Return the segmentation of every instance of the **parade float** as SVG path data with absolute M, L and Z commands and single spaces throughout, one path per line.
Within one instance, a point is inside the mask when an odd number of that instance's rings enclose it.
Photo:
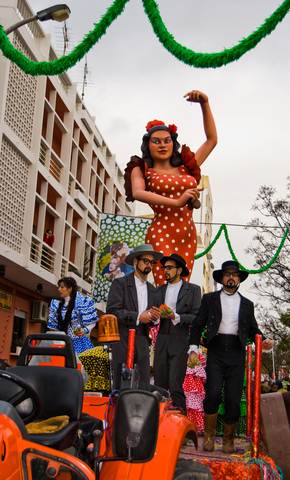
M 238 451 L 231 455 L 223 454 L 217 442 L 215 453 L 207 454 L 199 449 L 195 425 L 177 410 L 173 409 L 167 393 L 153 386 L 151 392 L 140 391 L 134 377 L 133 352 L 133 339 L 128 350 L 127 362 L 123 374 L 123 389 L 119 392 L 112 391 L 110 379 L 111 359 L 111 343 L 119 340 L 116 325 L 110 330 L 110 320 L 104 316 L 100 322 L 100 334 L 97 340 L 105 345 L 106 355 L 96 356 L 92 351 L 83 355 L 83 364 L 89 376 L 86 383 L 86 389 L 68 337 L 50 336 L 51 341 L 65 342 L 63 346 L 42 346 L 37 343 L 49 337 L 38 335 L 28 337 L 20 355 L 17 366 L 0 371 L 0 480 L 57 479 L 61 480 L 128 479 L 211 479 L 218 480 L 227 478 L 256 479 L 268 479 L 289 478 L 289 455 L 284 451 L 283 471 L 267 453 L 271 442 L 263 431 L 264 450 L 260 448 L 261 434 L 260 408 L 268 401 L 260 399 L 261 352 L 261 338 L 257 337 L 255 353 L 255 384 L 252 392 L 251 351 L 248 347 L 247 386 L 247 437 L 240 443 Z M 290 9 L 290 0 L 285 0 L 260 27 L 233 47 L 214 53 L 198 53 L 178 43 L 164 25 L 155 0 L 143 0 L 144 8 L 154 31 L 163 46 L 185 64 L 199 68 L 217 68 L 236 60 L 253 48 L 281 22 Z M 4 56 L 30 75 L 59 75 L 75 65 L 96 43 L 105 33 L 114 20 L 122 13 L 129 0 L 115 0 L 101 19 L 79 44 L 67 55 L 49 62 L 35 62 L 16 49 L 0 25 L 0 48 Z M 114 242 L 132 248 L 144 237 L 141 220 L 112 216 L 103 216 L 102 221 L 110 226 L 118 221 L 124 232 L 112 228 L 112 233 L 102 232 L 97 269 L 97 281 L 94 294 L 97 301 L 104 301 L 111 280 L 127 272 L 122 256 L 113 246 Z M 230 242 L 226 226 L 222 225 L 217 235 L 204 251 L 196 255 L 195 260 L 207 254 L 223 232 L 233 260 L 238 261 Z M 278 448 L 280 457 L 284 439 L 290 436 L 286 413 L 277 420 L 272 409 L 272 419 L 284 433 Z M 272 266 L 281 251 L 288 234 L 288 227 L 276 252 L 267 265 L 251 270 L 241 267 L 253 274 L 261 273 Z M 94 379 L 96 370 L 100 371 L 104 367 L 103 380 L 109 370 L 109 377 L 101 392 L 96 391 L 100 381 Z M 94 426 L 86 437 L 82 428 L 83 413 Z M 38 355 L 49 359 L 35 366 L 29 362 Z M 99 344 L 94 348 L 103 353 L 104 347 Z M 99 365 L 93 364 L 96 357 Z
M 200 452 L 195 425 L 173 407 L 167 393 L 152 385 L 151 392 L 138 389 L 138 379 L 133 361 L 134 357 L 134 330 L 131 330 L 128 345 L 127 361 L 122 374 L 122 386 L 120 392 L 110 392 L 109 397 L 96 392 L 83 392 L 83 379 L 74 354 L 70 337 L 55 333 L 31 335 L 27 338 L 16 366 L 0 371 L 0 443 L 1 449 L 0 480 L 38 480 L 55 478 L 60 480 L 135 479 L 212 479 L 236 478 L 247 479 L 274 479 L 285 478 L 271 457 L 261 449 L 260 414 L 261 335 L 256 337 L 254 393 L 248 382 L 247 395 L 247 437 L 240 441 L 237 451 L 231 455 L 223 454 L 217 439 L 215 453 Z M 106 324 L 106 338 L 102 329 L 104 343 L 110 355 L 112 344 L 108 339 L 117 334 L 112 319 L 103 318 L 102 327 Z M 251 347 L 248 347 L 247 378 L 252 379 Z M 31 358 L 37 359 L 39 355 L 41 362 L 31 362 Z

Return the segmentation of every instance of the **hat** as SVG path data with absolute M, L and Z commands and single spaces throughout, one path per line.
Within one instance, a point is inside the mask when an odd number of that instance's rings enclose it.
M 184 258 L 177 254 L 174 253 L 169 256 L 164 256 L 161 258 L 160 263 L 164 266 L 167 261 L 170 260 L 174 261 L 176 263 L 177 267 L 181 267 L 182 269 L 181 276 L 187 276 L 189 275 L 189 271 L 186 265 L 186 260 L 185 262 Z
M 151 255 L 153 256 L 154 260 L 158 260 L 162 257 L 162 253 L 154 251 L 153 246 L 149 244 L 144 244 L 136 247 L 132 250 L 130 254 L 126 257 L 125 262 L 130 265 L 133 265 L 133 261 L 135 258 L 140 256 L 144 254 Z
M 213 277 L 216 282 L 221 283 L 222 283 L 222 279 L 224 272 L 228 270 L 228 269 L 232 269 L 238 272 L 240 278 L 240 282 L 243 282 L 248 276 L 248 272 L 244 271 L 245 270 L 240 270 L 238 262 L 231 260 L 223 262 L 221 269 L 213 271 Z

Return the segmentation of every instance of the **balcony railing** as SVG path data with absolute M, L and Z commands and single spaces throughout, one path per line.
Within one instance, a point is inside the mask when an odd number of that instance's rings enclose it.
M 40 265 L 43 268 L 51 273 L 54 273 L 55 267 L 55 258 L 56 252 L 48 245 L 40 241 L 37 237 L 33 235 L 31 240 L 30 259 L 33 263 Z
M 68 261 L 64 258 L 63 257 L 61 264 L 61 277 L 63 277 L 67 276 L 68 272 Z
M 49 169 L 49 171 L 52 175 L 57 181 L 60 181 L 61 176 L 61 172 L 62 168 L 60 165 L 53 156 L 52 156 L 50 160 Z
M 44 143 L 42 142 L 41 141 L 40 148 L 39 159 L 40 163 L 45 166 L 46 162 L 47 153 L 48 149 Z

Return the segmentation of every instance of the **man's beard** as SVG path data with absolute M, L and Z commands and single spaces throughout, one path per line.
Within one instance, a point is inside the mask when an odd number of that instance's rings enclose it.
M 233 280 L 229 280 L 226 284 L 223 284 L 223 287 L 230 291 L 233 295 L 238 289 L 240 284 L 239 283 L 235 283 Z
M 152 269 L 149 267 L 145 267 L 144 271 L 143 272 L 144 275 L 149 275 L 147 274 L 151 273 Z
M 166 281 L 169 283 L 175 282 L 173 281 L 177 278 L 177 274 L 172 277 L 168 277 L 170 276 L 166 277 Z
M 140 274 L 145 275 L 149 275 L 147 274 L 151 273 L 151 269 L 152 271 L 151 267 L 145 267 L 143 271 L 137 266 L 136 269 Z

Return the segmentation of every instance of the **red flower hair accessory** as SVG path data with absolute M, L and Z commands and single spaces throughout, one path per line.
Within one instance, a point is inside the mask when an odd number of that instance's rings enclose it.
M 161 127 L 166 127 L 163 129 L 168 129 L 171 134 L 171 135 L 176 134 L 177 130 L 177 129 L 176 125 L 172 124 L 166 126 L 164 122 L 160 120 L 155 119 L 153 120 L 148 122 L 146 126 L 146 131 L 149 132 L 152 128 L 160 126 Z
M 158 126 L 165 126 L 165 123 L 163 121 L 155 119 L 156 120 L 149 121 L 146 126 L 146 131 L 149 132 L 153 127 Z
M 168 128 L 171 134 L 175 134 L 177 131 L 177 126 L 175 124 L 172 124 L 168 125 Z

